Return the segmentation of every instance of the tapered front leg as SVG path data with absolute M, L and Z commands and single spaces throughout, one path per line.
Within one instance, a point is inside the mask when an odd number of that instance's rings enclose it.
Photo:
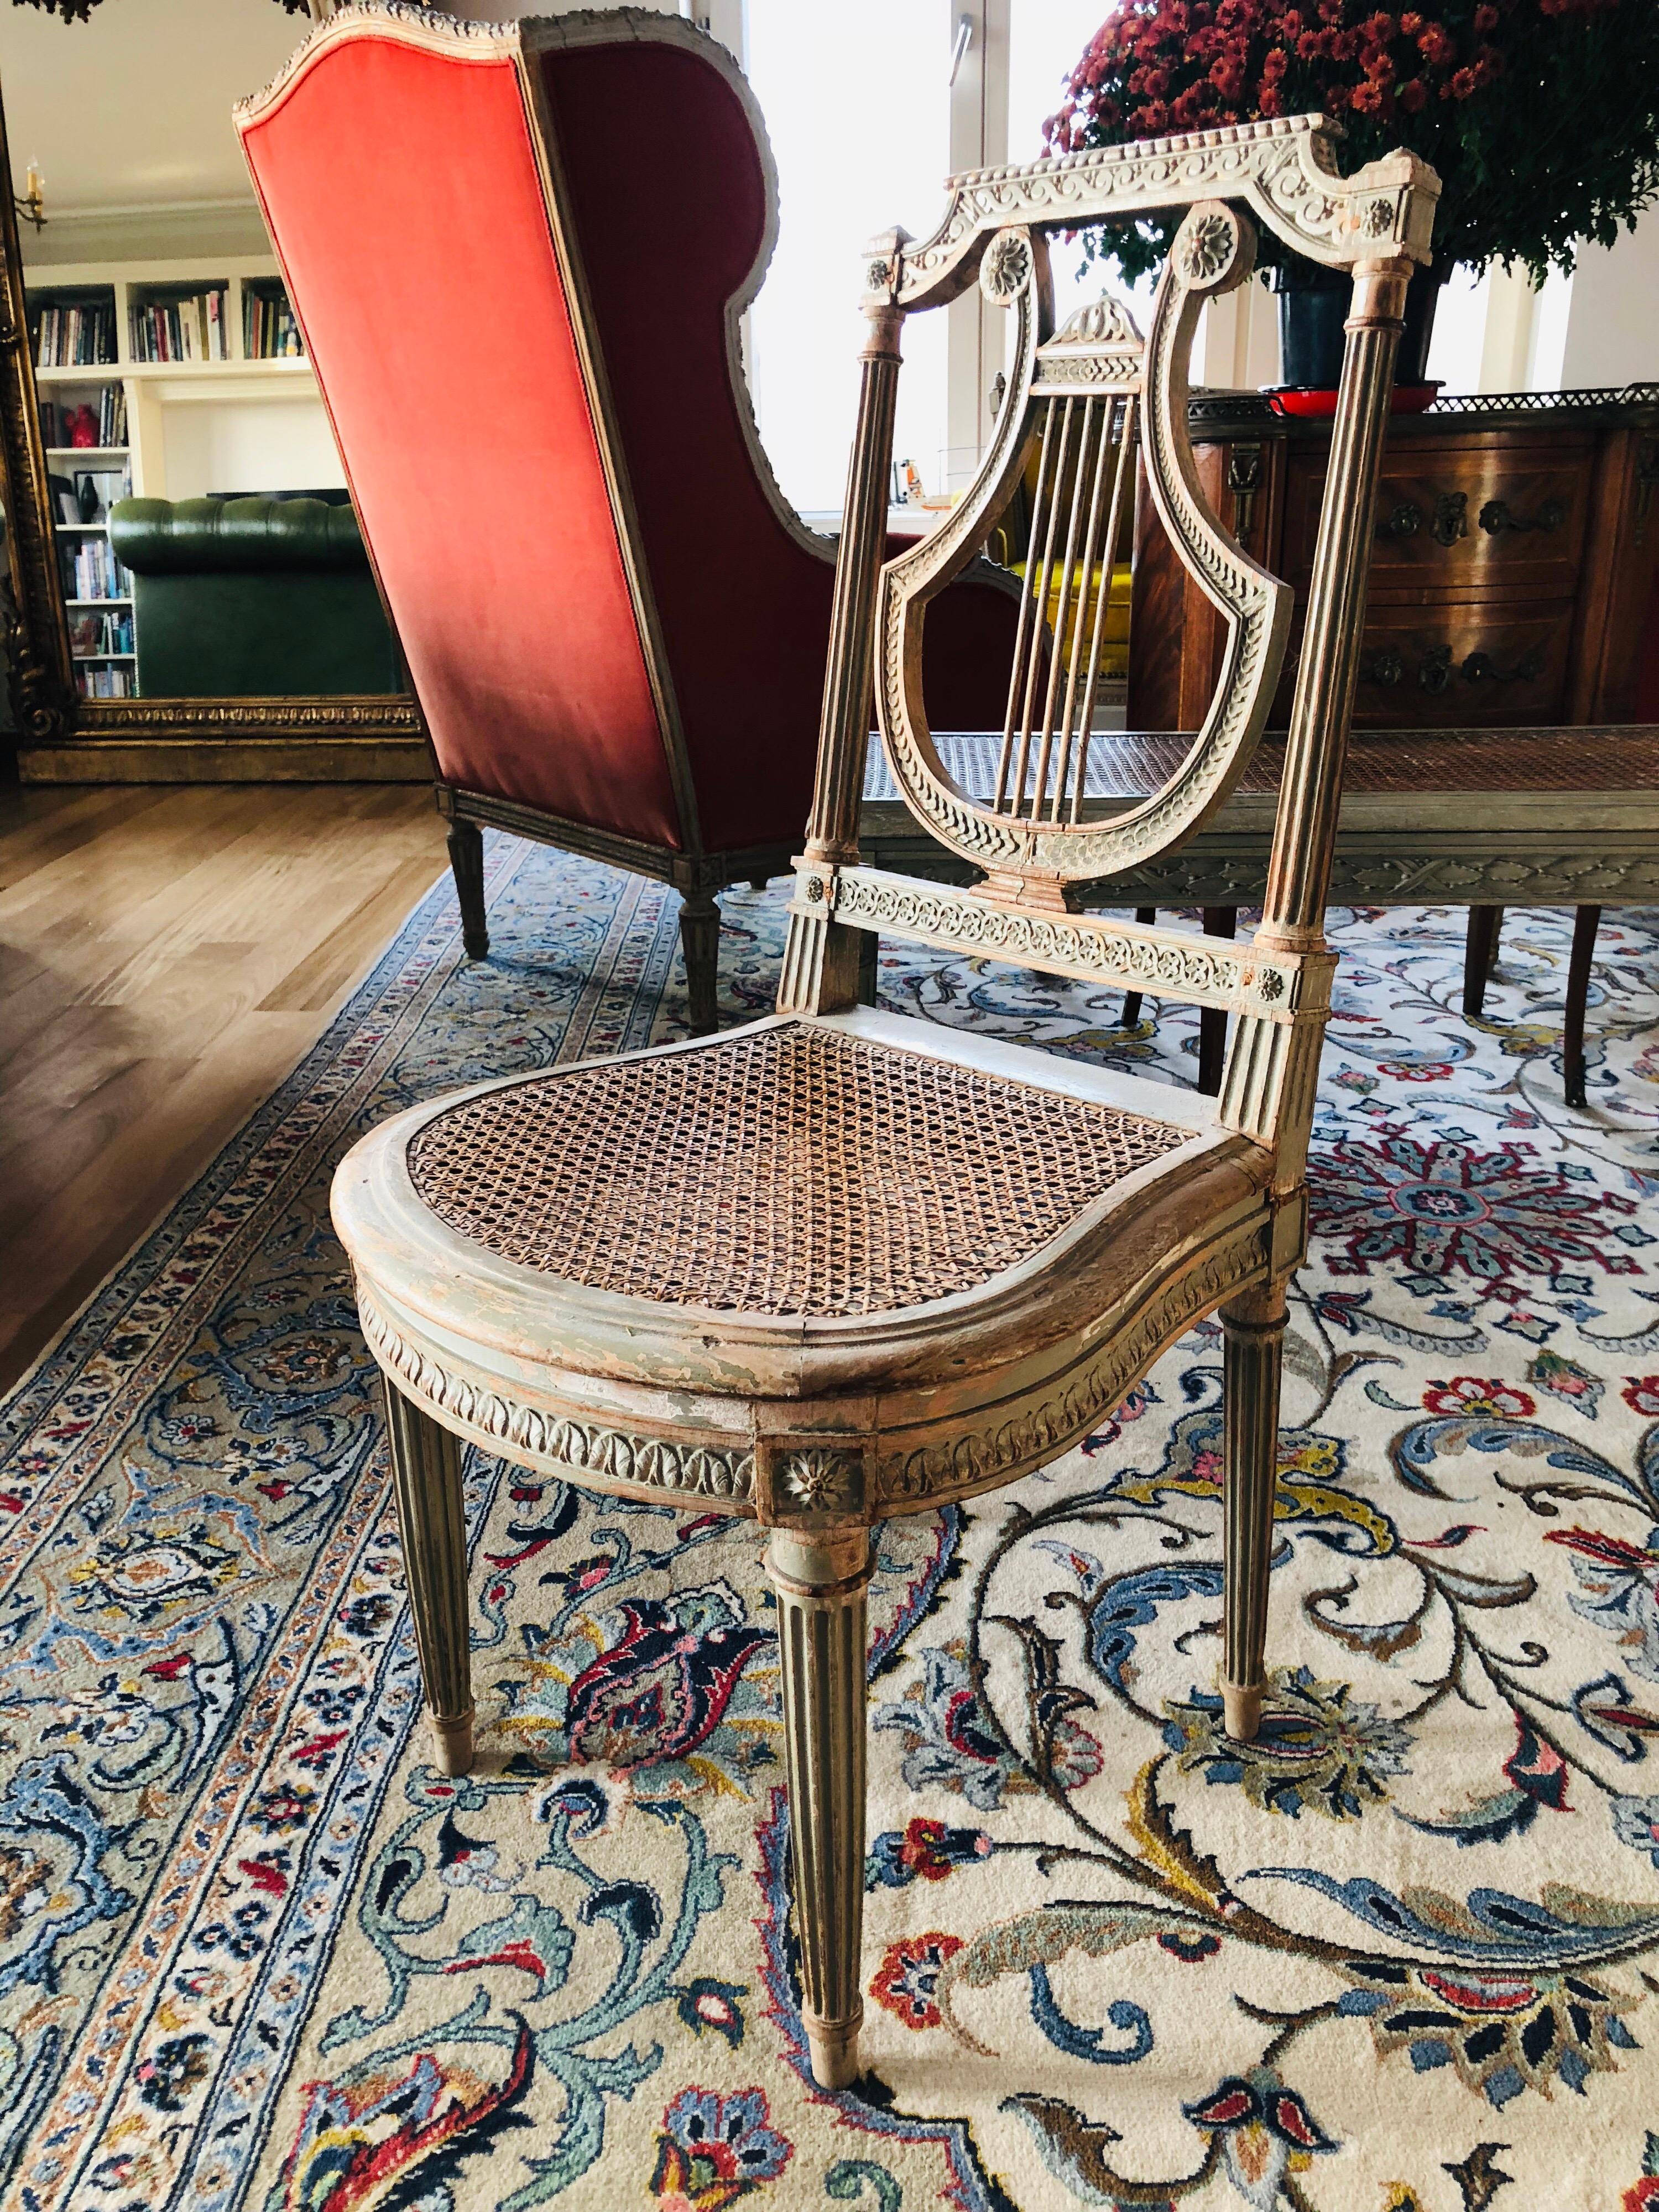
M 796 1913 L 805 1995 L 803 2015 L 814 2077 L 823 2088 L 844 2088 L 858 2077 L 858 2036 L 862 2016 L 860 1955 L 865 1852 L 866 1594 L 871 1569 L 870 1532 L 861 1526 L 847 1531 L 805 1535 L 776 1528 L 768 1546 L 767 1565 L 777 1601 Z
M 1224 1710 L 1227 1734 L 1248 1741 L 1258 1733 L 1266 1677 L 1264 1664 L 1276 1480 L 1277 1449 L 1286 1286 L 1282 1279 L 1247 1293 L 1220 1309 L 1224 1332 Z
M 705 890 L 685 894 L 680 908 L 679 927 L 687 977 L 690 1032 L 695 1036 L 712 1035 L 718 1028 L 718 960 L 720 923 L 719 904 L 712 893 Z
M 467 1772 L 472 1765 L 474 1707 L 471 1687 L 466 1542 L 458 1438 L 403 1395 L 388 1379 L 386 1387 L 390 1443 L 406 1578 L 423 1685 L 441 1770 L 451 1776 Z
M 477 823 L 456 817 L 450 822 L 447 843 L 461 915 L 464 947 L 468 958 L 480 961 L 488 955 L 489 945 L 486 914 L 482 833 Z

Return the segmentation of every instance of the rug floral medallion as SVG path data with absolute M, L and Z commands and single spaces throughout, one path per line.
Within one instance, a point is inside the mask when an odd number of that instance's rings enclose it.
M 5 1404 L 0 1431 L 0 2203 L 17 2212 L 528 2212 L 528 2207 L 955 2206 L 961 2212 L 1054 2212 L 1079 2204 L 1211 2212 L 1640 2212 L 1659 2198 L 1659 938 L 1639 915 L 1608 916 L 1598 949 L 1589 1111 L 1562 1106 L 1558 1048 L 1569 916 L 1511 914 L 1486 1021 L 1460 1016 L 1461 914 L 1335 912 L 1342 964 L 1314 1148 L 1314 1246 L 1293 1304 L 1277 1511 L 1269 1712 L 1255 1744 L 1235 1746 L 1220 1726 L 1219 1338 L 1197 1329 L 1079 1450 L 1004 1494 L 884 1530 L 872 1608 L 864 2080 L 833 2096 L 807 2078 L 797 2006 L 773 1619 L 750 1526 L 612 1501 L 471 1455 L 474 1662 L 483 1732 L 473 1776 L 442 1778 L 424 1739 L 375 1383 L 325 1210 L 330 1167 L 356 1133 L 409 1101 L 477 1078 L 682 1033 L 672 896 L 592 866 L 492 838 L 495 954 L 465 964 L 447 890 L 434 892 L 319 1045 Z M 1194 1022 L 1155 1004 L 1126 1032 L 1116 995 L 886 947 L 881 990 L 893 1009 L 1188 1082 Z M 781 945 L 782 890 L 724 902 L 726 1018 L 769 1012 Z

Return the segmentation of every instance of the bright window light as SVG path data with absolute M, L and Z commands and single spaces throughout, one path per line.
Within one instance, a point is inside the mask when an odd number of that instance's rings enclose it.
M 769 272 L 750 317 L 750 372 L 762 436 L 785 495 L 805 514 L 840 509 L 856 411 L 864 320 L 858 308 L 864 243 L 896 222 L 918 238 L 933 233 L 944 210 L 943 180 L 949 167 L 949 79 L 952 15 L 947 0 L 839 0 L 833 9 L 807 9 L 798 0 L 748 0 L 748 75 L 765 116 L 779 173 L 781 229 Z M 894 453 L 915 459 L 927 490 L 935 490 L 945 423 L 945 316 L 921 314 L 906 329 Z

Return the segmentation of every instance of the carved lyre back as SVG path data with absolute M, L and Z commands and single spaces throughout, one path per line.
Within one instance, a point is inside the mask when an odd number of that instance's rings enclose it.
M 1126 307 L 1109 296 L 1080 309 L 1054 333 L 1042 240 L 1024 226 L 998 231 L 980 263 L 981 290 L 1014 316 L 1012 370 L 994 434 L 972 486 L 940 529 L 884 568 L 878 614 L 878 718 L 897 787 L 914 814 L 937 839 L 986 872 L 993 890 L 1021 903 L 1061 907 L 1066 885 L 1099 879 L 1163 851 L 1198 828 L 1233 789 L 1259 738 L 1280 672 L 1291 613 L 1291 591 L 1244 553 L 1204 497 L 1188 434 L 1188 356 L 1205 302 L 1245 283 L 1254 265 L 1255 234 L 1248 218 L 1218 201 L 1193 207 L 1174 241 L 1144 343 Z M 1144 454 L 1148 491 L 1177 554 L 1222 614 L 1225 641 L 1211 707 L 1184 760 L 1161 791 L 1113 821 L 1080 820 L 1098 694 L 1111 579 L 1132 531 L 1137 456 Z M 954 780 L 934 744 L 921 692 L 921 640 L 928 603 L 985 544 L 1020 484 L 1030 492 L 1018 623 L 994 791 L 969 793 Z
M 826 1012 L 854 1003 L 860 932 L 874 931 L 1222 1009 L 1238 1016 L 1218 1103 L 1222 1123 L 1272 1150 L 1276 1187 L 1288 1193 L 1301 1176 L 1332 964 L 1322 929 L 1395 349 L 1413 267 L 1427 260 L 1438 179 L 1414 156 L 1398 151 L 1344 179 L 1336 161 L 1334 125 L 1305 116 L 1110 149 L 956 179 L 939 230 L 920 244 L 894 232 L 866 251 L 863 382 L 841 548 L 813 808 L 786 950 L 780 1009 Z M 1204 497 L 1188 436 L 1188 356 L 1204 303 L 1247 281 L 1259 222 L 1307 258 L 1352 274 L 1352 301 L 1261 923 L 1248 947 L 1075 911 L 1085 887 L 1165 852 L 1198 829 L 1236 786 L 1260 737 L 1283 663 L 1292 595 L 1233 540 Z M 1163 787 L 1112 819 L 1083 819 L 1106 605 L 1127 526 L 1138 451 L 1150 496 L 1181 560 L 1222 615 L 1224 640 L 1218 684 L 1202 726 Z M 970 490 L 933 537 L 883 566 L 883 537 L 901 332 L 907 313 L 945 304 L 975 282 L 1013 314 L 1013 367 L 995 433 Z M 921 696 L 922 638 L 929 603 L 992 537 L 1018 487 L 1030 491 L 1019 629 L 993 789 L 966 792 L 940 757 Z M 1044 239 L 1049 231 L 1174 210 L 1181 216 L 1143 343 L 1123 310 L 1104 301 L 1054 332 Z M 900 793 L 921 825 L 982 879 L 961 891 L 860 865 L 859 818 L 872 678 L 881 735 Z

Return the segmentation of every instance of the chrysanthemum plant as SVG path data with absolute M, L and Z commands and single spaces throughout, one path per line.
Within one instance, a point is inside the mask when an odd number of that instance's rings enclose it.
M 1384 9 L 1340 0 L 1118 0 L 1068 78 L 1064 102 L 1045 128 L 1049 150 L 1058 153 L 1320 110 L 1343 125 L 1345 167 L 1354 167 L 1401 144 L 1433 164 L 1443 183 L 1434 239 L 1436 270 L 1522 263 L 1540 283 L 1552 263 L 1571 270 L 1579 240 L 1610 245 L 1659 192 L 1659 0 L 1442 0 L 1426 9 Z M 1145 222 L 1097 232 L 1087 245 L 1133 281 L 1162 264 L 1170 238 L 1164 226 Z M 1267 267 L 1291 260 L 1288 250 L 1264 232 L 1259 258 Z

